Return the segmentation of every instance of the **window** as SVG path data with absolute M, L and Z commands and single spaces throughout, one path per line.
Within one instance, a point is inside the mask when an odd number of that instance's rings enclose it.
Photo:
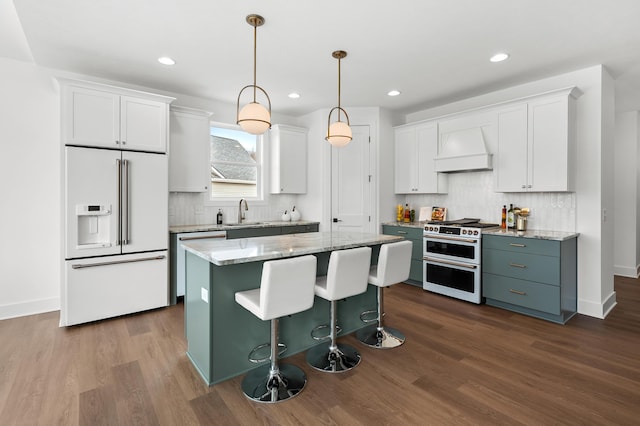
M 261 163 L 260 141 L 261 137 L 250 134 L 236 128 L 224 127 L 224 125 L 215 125 L 211 127 L 210 141 L 211 189 L 210 200 L 219 200 L 245 198 L 250 199 L 262 199 L 261 182 L 260 184 L 262 170 Z

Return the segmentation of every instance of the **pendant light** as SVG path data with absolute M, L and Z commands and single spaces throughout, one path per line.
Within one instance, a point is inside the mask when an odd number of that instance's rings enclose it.
M 265 21 L 263 17 L 255 14 L 251 14 L 246 17 L 247 23 L 254 27 L 254 53 L 253 84 L 245 86 L 239 93 L 237 103 L 237 122 L 243 130 L 251 134 L 258 135 L 262 134 L 266 131 L 271 128 L 271 103 L 268 94 L 260 87 L 256 85 L 256 53 L 257 27 L 263 25 Z M 249 103 L 240 109 L 240 99 L 243 92 L 249 88 L 253 88 L 253 100 Z M 268 109 L 256 101 L 256 93 L 258 90 L 262 92 L 266 98 L 268 103 Z
M 341 88 L 341 67 L 340 69 L 341 60 L 347 56 L 347 52 L 340 50 L 332 52 L 332 56 L 338 60 L 338 106 L 331 109 L 328 119 L 328 124 L 326 140 L 332 145 L 336 147 L 342 147 L 349 143 L 352 139 L 352 133 L 347 112 L 340 106 L 341 96 L 340 98 Z M 337 111 L 337 121 L 331 122 L 331 118 L 334 111 Z M 341 121 L 341 113 L 343 113 L 346 119 L 346 122 Z

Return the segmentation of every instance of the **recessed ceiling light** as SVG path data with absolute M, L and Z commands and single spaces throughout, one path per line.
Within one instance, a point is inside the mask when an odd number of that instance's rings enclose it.
M 164 65 L 173 65 L 176 63 L 175 60 L 169 57 L 160 57 L 159 59 L 158 57 L 158 62 L 159 62 Z
M 401 94 L 401 92 L 397 90 L 392 90 L 387 93 L 388 96 L 399 96 L 397 95 Z
M 300 98 L 300 94 L 295 92 L 293 92 L 288 94 L 288 97 L 292 99 L 296 99 Z
M 502 52 L 501 52 L 494 55 L 490 58 L 490 61 L 495 63 L 496 62 L 501 62 L 509 58 L 509 54 Z

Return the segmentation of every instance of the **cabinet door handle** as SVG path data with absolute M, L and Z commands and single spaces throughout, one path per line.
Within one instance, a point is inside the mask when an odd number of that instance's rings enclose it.
M 510 263 L 510 266 L 520 268 L 524 268 L 522 269 L 526 268 L 526 265 L 518 264 L 514 263 Z
M 407 232 L 405 231 L 397 231 L 398 234 L 407 234 Z
M 511 243 L 508 245 L 515 247 L 519 247 L 523 248 L 527 246 L 525 244 Z
M 528 294 L 526 292 L 518 291 L 513 289 L 509 289 L 509 292 L 520 295 L 524 295 Z

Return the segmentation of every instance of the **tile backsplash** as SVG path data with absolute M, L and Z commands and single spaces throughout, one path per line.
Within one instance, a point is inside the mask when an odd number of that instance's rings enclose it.
M 236 223 L 237 221 L 239 199 L 236 200 L 236 204 L 232 206 L 214 205 L 205 205 L 203 193 L 181 193 L 173 192 L 169 194 L 169 226 L 215 224 L 218 209 L 223 209 L 223 223 Z M 284 210 L 290 210 L 295 203 L 295 196 L 291 195 L 270 195 L 269 202 L 265 205 L 264 203 L 260 204 L 248 202 L 248 211 L 245 212 L 245 220 L 251 222 L 280 220 Z
M 466 217 L 481 218 L 483 222 L 500 223 L 502 206 L 506 205 L 508 210 L 510 203 L 518 207 L 529 207 L 531 212 L 528 222 L 528 229 L 535 230 L 549 230 L 571 232 L 576 232 L 576 193 L 504 193 L 494 192 L 494 177 L 492 171 L 478 171 L 474 172 L 450 173 L 448 179 L 448 194 L 435 194 L 407 195 L 404 202 L 409 203 L 410 207 L 419 211 L 419 207 L 430 207 L 434 206 L 447 207 L 447 219 L 460 219 Z

